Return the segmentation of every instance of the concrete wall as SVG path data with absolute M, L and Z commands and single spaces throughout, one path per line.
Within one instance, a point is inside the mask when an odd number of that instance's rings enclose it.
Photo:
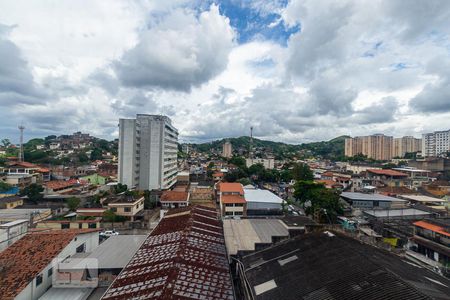
M 118 178 L 120 183 L 125 184 L 129 187 L 135 186 L 135 163 L 136 141 L 136 120 L 132 119 L 119 119 L 119 153 L 118 174 Z

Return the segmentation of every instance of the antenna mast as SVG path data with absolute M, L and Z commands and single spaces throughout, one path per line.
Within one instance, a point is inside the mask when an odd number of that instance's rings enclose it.
M 253 159 L 253 126 L 251 126 L 250 129 L 250 142 L 249 157 L 251 159 Z
M 20 130 L 20 143 L 19 158 L 19 162 L 23 162 L 24 161 L 24 157 L 23 142 L 23 132 L 25 128 L 22 124 L 17 128 Z

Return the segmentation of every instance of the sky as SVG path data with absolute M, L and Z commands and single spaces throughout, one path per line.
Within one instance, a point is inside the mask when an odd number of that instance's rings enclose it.
M 131 118 L 140 113 L 168 115 L 179 132 L 181 142 L 202 142 L 229 137 L 248 135 L 252 125 L 255 137 L 296 144 L 330 139 L 342 135 L 365 135 L 379 133 L 396 136 L 411 135 L 419 137 L 422 133 L 450 129 L 450 1 L 424 0 L 338 0 L 254 0 L 165 1 L 41 0 L 1 0 L 0 5 L 0 137 L 17 141 L 19 133 L 17 126 L 22 123 L 25 127 L 25 139 L 81 131 L 110 140 L 118 137 L 118 118 Z

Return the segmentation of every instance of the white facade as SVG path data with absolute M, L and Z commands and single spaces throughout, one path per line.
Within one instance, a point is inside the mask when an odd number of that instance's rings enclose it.
M 26 286 L 15 298 L 17 300 L 36 300 L 40 298 L 52 285 L 52 276 L 57 272 L 54 270 L 53 261 L 52 261 Z M 98 247 L 99 243 L 98 232 L 92 232 L 90 233 L 85 233 L 77 235 L 55 258 L 59 259 L 63 259 L 72 256 L 77 253 L 77 248 L 84 244 L 84 252 L 91 252 Z M 37 279 L 38 275 L 42 277 L 42 282 L 37 285 Z
M 7 248 L 10 245 L 21 238 L 25 234 L 28 232 L 28 226 L 29 220 L 25 219 L 20 219 L 15 221 L 14 221 L 3 224 L 0 225 L 0 252 Z
M 450 130 L 445 131 L 438 131 L 431 133 L 423 134 L 422 139 L 422 156 L 427 157 L 431 157 L 429 156 L 435 157 L 447 152 L 450 151 Z
M 165 116 L 138 114 L 136 119 L 119 119 L 119 182 L 130 187 L 136 186 L 139 190 L 168 189 L 176 182 L 177 170 L 178 136 L 178 130 L 172 126 L 170 118 Z
M 247 158 L 246 161 L 246 166 L 249 167 L 255 164 L 261 164 L 267 169 L 272 169 L 276 166 L 274 166 L 275 161 L 274 158 Z

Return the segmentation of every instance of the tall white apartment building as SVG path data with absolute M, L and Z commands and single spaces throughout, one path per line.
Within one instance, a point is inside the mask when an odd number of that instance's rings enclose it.
M 137 114 L 136 119 L 119 119 L 119 167 L 118 174 L 120 183 L 125 184 L 129 187 L 136 187 L 141 190 L 163 189 L 167 189 L 176 183 L 177 171 L 178 133 L 176 128 L 172 126 L 170 118 L 166 116 L 157 115 Z
M 445 131 L 436 131 L 432 133 L 423 134 L 422 139 L 422 155 L 426 157 L 431 157 L 429 156 L 435 157 L 439 155 L 450 151 L 450 130 Z

